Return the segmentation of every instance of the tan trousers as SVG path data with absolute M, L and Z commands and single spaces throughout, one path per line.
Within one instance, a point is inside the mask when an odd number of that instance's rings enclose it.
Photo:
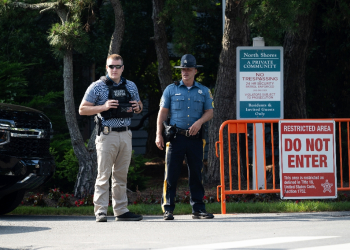
M 103 213 L 107 214 L 107 210 L 109 201 L 109 179 L 112 173 L 111 184 L 112 182 L 112 203 L 114 215 L 117 216 L 129 211 L 127 208 L 128 201 L 126 193 L 127 180 L 127 176 L 132 154 L 132 133 L 129 129 L 128 131 L 118 132 L 111 132 L 107 135 L 101 133 L 100 136 L 96 136 L 95 144 L 96 144 L 98 168 L 98 172 L 95 185 L 94 200 L 94 212 L 96 216 L 99 213 Z

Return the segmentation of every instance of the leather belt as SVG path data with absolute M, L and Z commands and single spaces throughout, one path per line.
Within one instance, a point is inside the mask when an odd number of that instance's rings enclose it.
M 187 137 L 195 138 L 199 138 L 200 134 L 199 132 L 195 135 L 190 135 L 189 130 L 179 129 L 181 128 L 176 128 L 176 133 L 182 135 L 183 135 Z

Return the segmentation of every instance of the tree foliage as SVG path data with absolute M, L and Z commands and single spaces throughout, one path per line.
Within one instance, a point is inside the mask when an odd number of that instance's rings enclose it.
M 65 50 L 71 50 L 74 48 L 78 53 L 82 53 L 86 50 L 86 46 L 89 38 L 86 32 L 82 28 L 80 22 L 67 22 L 63 25 L 57 23 L 53 24 L 52 28 L 50 29 L 48 39 L 51 45 L 54 49 L 55 54 L 60 57 L 63 57 Z
M 0 103 L 14 103 L 18 97 L 24 96 L 26 91 L 27 82 L 23 75 L 23 73 L 29 65 L 25 65 L 21 63 L 17 63 L 1 62 L 0 60 L 0 89 L 2 90 L 0 93 Z
M 341 118 L 345 118 L 349 117 L 350 102 L 349 98 L 350 92 L 350 76 L 349 78 L 350 64 L 348 59 L 350 56 L 350 6 L 348 1 L 333 1 L 325 0 L 318 3 L 317 8 L 317 12 L 313 38 L 311 42 L 307 65 L 306 79 L 307 97 L 307 109 L 309 118 L 328 118 L 332 117 Z
M 266 42 L 270 46 L 282 45 L 285 32 L 297 32 L 299 24 L 296 20 L 297 15 L 307 15 L 317 0 L 303 0 L 299 1 L 279 0 L 248 0 L 245 4 L 245 13 L 249 18 L 248 24 L 252 31 L 252 37 L 260 36 L 265 38 Z
M 193 53 L 196 36 L 193 34 L 196 34 L 196 19 L 198 16 L 198 11 L 200 11 L 204 8 L 212 7 L 211 5 L 216 3 L 216 1 L 208 0 L 166 0 L 165 3 L 164 9 L 161 15 L 161 19 L 164 21 L 169 20 L 171 25 L 172 33 L 172 40 L 174 47 L 174 52 L 179 55 L 188 54 Z

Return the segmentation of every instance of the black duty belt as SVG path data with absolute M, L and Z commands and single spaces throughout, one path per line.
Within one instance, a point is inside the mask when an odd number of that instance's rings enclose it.
M 111 128 L 111 131 L 122 132 L 123 131 L 127 131 L 128 129 L 128 127 L 120 127 L 116 128 Z
M 102 132 L 106 135 L 110 133 L 111 131 L 120 132 L 127 131 L 129 130 L 128 127 L 120 127 L 114 128 L 106 126 L 104 126 L 102 130 Z
M 190 134 L 189 130 L 179 129 L 181 128 L 176 128 L 176 133 L 182 135 L 187 136 L 185 137 L 198 138 L 200 137 L 200 133 L 199 132 L 195 135 L 190 135 Z

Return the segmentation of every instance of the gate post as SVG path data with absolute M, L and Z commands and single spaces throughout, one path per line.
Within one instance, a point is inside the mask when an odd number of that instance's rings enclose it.
M 253 189 L 264 189 L 264 183 L 265 185 L 264 176 L 264 160 L 263 139 L 263 131 L 264 131 L 262 127 L 264 125 L 261 123 L 257 123 L 256 126 L 256 130 L 253 132 L 257 134 L 253 136 L 253 165 L 254 167 L 257 162 L 257 174 L 254 168 L 253 171 Z M 253 47 L 255 47 L 259 46 L 264 47 L 265 45 L 264 38 L 262 37 L 256 37 L 254 38 L 253 39 Z M 255 142 L 256 144 L 256 153 L 255 150 Z M 256 181 L 257 178 L 257 183 Z
M 254 166 L 252 170 L 253 179 L 252 180 L 252 187 L 257 190 L 260 189 L 264 189 L 265 187 L 264 159 L 263 138 L 263 124 L 261 123 L 256 123 L 254 132 L 253 141 L 253 160 L 252 165 Z M 255 164 L 257 164 L 257 171 L 255 171 Z

